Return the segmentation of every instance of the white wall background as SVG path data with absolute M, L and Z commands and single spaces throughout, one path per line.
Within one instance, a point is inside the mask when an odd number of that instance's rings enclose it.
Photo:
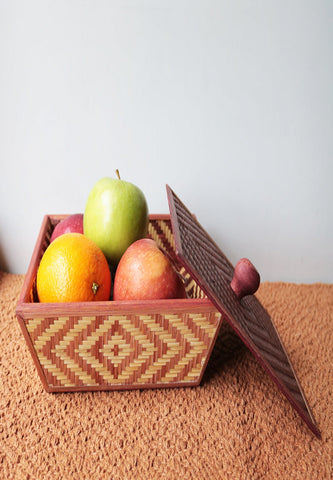
M 261 272 L 262 280 L 301 282 L 333 282 L 333 197 L 332 192 L 333 170 L 333 2 L 329 0 L 186 1 L 179 0 L 0 0 L 0 267 L 13 273 L 24 273 L 27 269 L 43 216 L 47 213 L 82 213 L 89 190 L 100 177 L 113 175 L 118 167 L 123 178 L 139 185 L 146 195 L 152 213 L 168 212 L 165 183 L 171 186 L 234 263 L 241 257 L 248 256 Z

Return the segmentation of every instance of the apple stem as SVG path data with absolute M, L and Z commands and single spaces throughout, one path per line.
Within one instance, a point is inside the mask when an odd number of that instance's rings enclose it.
M 115 170 L 117 176 L 119 180 L 121 180 L 120 173 L 119 175 L 119 171 L 117 168 L 116 171 Z

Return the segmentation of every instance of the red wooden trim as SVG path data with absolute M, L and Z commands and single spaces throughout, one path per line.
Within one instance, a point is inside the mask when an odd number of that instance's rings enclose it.
M 48 393 L 69 392 L 79 392 L 102 391 L 127 390 L 144 390 L 158 388 L 174 388 L 189 387 L 198 386 L 200 382 L 197 380 L 195 381 L 190 381 L 162 383 L 130 384 L 99 385 L 83 386 L 77 386 L 73 387 L 69 386 L 53 386 L 47 385 L 45 388 Z
M 52 317 L 56 316 L 77 315 L 104 315 L 125 314 L 137 313 L 138 315 L 159 313 L 163 314 L 168 313 L 183 313 L 188 312 L 192 313 L 199 312 L 217 311 L 209 299 L 168 299 L 166 300 L 125 301 L 86 302 L 64 303 L 40 303 L 22 302 L 17 305 L 16 313 L 24 318 Z

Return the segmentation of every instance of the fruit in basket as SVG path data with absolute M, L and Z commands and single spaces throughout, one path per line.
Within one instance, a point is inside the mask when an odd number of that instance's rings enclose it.
M 115 300 L 148 300 L 157 299 L 186 298 L 186 294 L 184 284 L 181 278 L 174 268 L 170 260 L 159 248 L 156 242 L 151 239 L 146 238 L 138 240 L 128 247 L 126 251 L 123 255 L 118 265 L 115 276 L 113 298 Z
M 60 302 L 97 301 L 109 300 L 111 291 L 111 275 L 108 263 L 103 253 L 97 245 L 91 240 L 82 234 L 78 233 L 68 233 L 60 236 L 53 241 L 45 251 L 38 267 L 36 285 L 38 297 L 40 302 Z
M 116 265 L 127 248 L 135 241 L 146 236 L 148 227 L 148 206 L 143 192 L 135 185 L 131 183 L 120 179 L 119 172 L 117 171 L 118 178 L 111 178 L 105 177 L 97 181 L 90 192 L 86 204 L 84 215 L 84 234 L 96 243 L 101 249 L 107 258 L 111 265 Z
M 61 235 L 68 233 L 79 233 L 83 234 L 83 214 L 72 214 L 67 217 L 59 222 L 55 227 L 53 231 L 51 236 L 50 241 L 51 242 Z

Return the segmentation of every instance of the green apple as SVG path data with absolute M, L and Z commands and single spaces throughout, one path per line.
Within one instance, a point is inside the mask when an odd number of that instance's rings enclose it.
M 139 239 L 147 236 L 148 224 L 148 206 L 143 192 L 135 185 L 121 179 L 117 170 L 118 178 L 113 178 L 105 177 L 97 181 L 90 192 L 87 201 L 85 209 L 83 222 L 84 234 L 96 243 L 101 249 L 111 265 L 116 266 L 126 249 L 134 242 Z

